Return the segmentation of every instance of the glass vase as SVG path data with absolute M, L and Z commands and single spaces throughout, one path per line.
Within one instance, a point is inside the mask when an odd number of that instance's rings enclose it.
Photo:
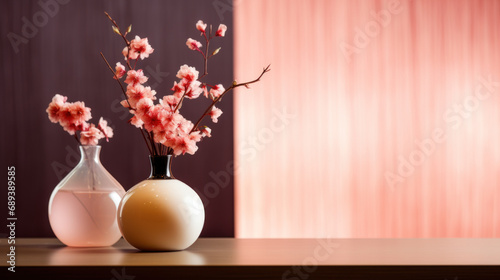
M 54 189 L 50 198 L 48 211 L 51 228 L 58 239 L 66 245 L 77 247 L 95 247 L 112 245 L 120 239 L 121 235 L 117 223 L 116 216 L 117 208 L 125 192 L 123 188 L 100 163 L 100 154 L 101 146 L 79 146 L 81 158 L 79 163 Z

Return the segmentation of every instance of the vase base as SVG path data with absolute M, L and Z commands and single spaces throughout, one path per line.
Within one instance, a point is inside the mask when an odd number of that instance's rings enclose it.
M 70 191 L 60 190 L 54 197 L 51 203 L 51 207 L 49 213 L 49 220 L 52 228 L 57 238 L 66 245 L 72 247 L 101 247 L 110 246 L 117 242 L 121 236 L 114 214 L 119 203 L 122 195 L 114 191 Z

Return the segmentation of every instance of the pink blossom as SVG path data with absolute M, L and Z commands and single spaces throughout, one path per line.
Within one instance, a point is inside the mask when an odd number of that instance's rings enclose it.
M 156 91 L 151 89 L 151 87 L 147 86 L 148 87 L 144 87 L 143 96 L 143 98 L 148 98 L 154 100 L 156 100 Z
M 137 103 L 140 100 L 144 98 L 148 98 L 154 100 L 157 98 L 155 96 L 157 91 L 151 90 L 151 87 L 143 87 L 145 86 L 138 84 L 134 84 L 136 85 L 131 85 L 127 86 L 127 89 L 126 94 L 128 98 L 128 101 L 133 108 L 135 108 Z
M 125 60 L 127 60 L 127 56 L 129 51 L 128 52 L 128 48 L 126 45 L 122 51 L 122 53 L 125 58 Z
M 187 153 L 192 155 L 196 152 L 198 148 L 196 145 L 196 141 L 195 141 L 189 136 L 184 136 L 186 137 L 181 137 L 177 138 L 175 144 L 172 148 L 174 149 L 174 155 L 178 155 Z
M 148 78 L 146 75 L 145 77 L 142 69 L 138 69 L 140 70 L 129 70 L 127 73 L 127 78 L 125 79 L 125 83 L 134 85 L 139 83 L 140 84 L 144 84 L 148 79 Z
M 136 85 L 130 84 L 132 85 L 127 86 L 126 94 L 128 102 L 134 109 L 136 105 L 136 104 L 139 100 L 143 98 L 143 92 L 145 89 L 145 87 L 143 85 L 139 84 L 134 84 Z
M 176 143 L 178 136 L 174 135 L 176 134 L 171 132 L 169 133 L 167 133 L 165 137 L 164 142 L 162 142 L 162 144 L 168 147 L 174 147 Z
M 198 41 L 191 38 L 188 38 L 186 42 L 186 46 L 187 45 L 189 49 L 194 50 L 200 50 L 200 49 L 202 46 L 202 44 Z
M 105 120 L 101 117 L 98 124 L 98 129 L 101 130 L 101 131 L 106 139 L 107 142 L 109 142 L 109 138 L 112 138 L 114 134 L 113 131 L 113 129 L 107 125 L 107 121 Z
M 131 123 L 131 124 L 138 128 L 142 128 L 144 123 L 137 115 L 133 117 L 128 121 Z
M 184 118 L 178 113 L 173 113 L 171 111 L 164 115 L 162 121 L 162 125 L 163 129 L 170 131 L 173 133 L 177 134 L 179 133 L 178 129 L 179 125 L 183 122 Z
M 193 67 L 187 66 L 189 65 L 183 64 L 185 65 L 182 65 L 177 73 L 176 77 L 180 79 L 185 79 L 190 82 L 198 79 L 199 72 Z
M 173 145 L 175 145 L 176 137 L 175 133 L 169 130 L 161 130 L 159 131 L 154 133 L 154 140 L 156 143 L 160 143 L 164 145 L 169 147 Z
M 167 131 L 165 130 L 160 130 L 154 133 L 154 135 L 153 140 L 157 143 L 164 143 L 167 139 Z
M 152 106 L 141 118 L 144 123 L 144 127 L 148 132 L 157 131 L 161 129 L 162 125 L 163 110 L 161 106 L 162 105 L 157 104 L 159 105 Z
M 123 77 L 126 72 L 125 69 L 125 67 L 119 62 L 116 63 L 115 72 L 115 76 L 112 78 L 117 79 L 119 79 Z
M 178 131 L 180 135 L 186 135 L 190 133 L 194 125 L 191 121 L 187 120 L 186 119 L 182 117 L 177 126 Z
M 64 105 L 66 106 L 61 107 L 58 114 L 59 116 L 59 121 L 62 126 L 67 126 L 71 124 L 74 124 L 73 116 L 69 106 L 68 105 Z
M 174 96 L 181 98 L 183 94 L 185 89 L 182 83 L 178 83 L 174 81 L 174 85 L 171 90 L 174 91 Z
M 204 86 L 202 86 L 201 82 L 194 80 L 187 80 L 189 79 L 196 78 L 196 76 L 194 77 L 188 76 L 188 78 L 183 78 L 179 83 L 175 82 L 174 81 L 174 85 L 171 90 L 175 91 L 173 95 L 178 98 L 182 98 L 183 94 L 184 95 L 190 99 L 195 99 L 199 97 L 200 94 L 204 92 Z
M 130 109 L 129 103 L 128 100 L 122 100 L 120 103 L 122 106 L 128 109 Z
M 201 87 L 203 91 L 203 95 L 208 98 L 208 90 L 206 85 L 202 85 Z
M 194 82 L 190 82 L 187 91 L 185 92 L 185 96 L 190 99 L 195 99 L 199 97 L 203 91 L 203 88 L 200 87 L 201 83 L 202 82 L 196 81 L 192 81 Z
M 61 124 L 63 128 L 63 130 L 67 132 L 71 135 L 73 135 L 77 132 L 75 131 L 79 131 L 79 130 L 75 124 L 71 124 L 63 125 Z
M 74 121 L 74 122 L 78 123 L 82 123 L 91 119 L 91 112 L 90 114 L 91 109 L 85 106 L 84 102 L 78 101 L 77 102 L 71 103 L 69 105 Z
M 196 28 L 203 33 L 205 33 L 205 32 L 207 25 L 208 24 L 204 24 L 202 20 L 198 20 L 198 22 L 196 24 Z
M 149 57 L 149 54 L 153 53 L 154 49 L 149 45 L 147 37 L 142 39 L 138 36 L 137 36 L 130 42 L 130 46 L 131 50 L 129 54 L 129 58 L 132 59 L 138 59 L 138 57 L 140 57 L 142 61 L 143 59 Z
M 62 95 L 57 94 L 53 97 L 52 102 L 52 103 L 57 104 L 61 106 L 64 105 L 65 102 L 66 104 L 67 98 L 66 96 L 62 96 Z
M 51 122 L 55 123 L 59 122 L 60 118 L 59 113 L 62 107 L 66 105 L 65 104 L 67 97 L 57 94 L 52 98 L 52 102 L 51 102 L 46 110 L 46 111 Z
M 177 106 L 179 104 L 180 98 L 174 95 L 163 96 L 163 100 L 160 100 L 161 104 L 166 108 L 167 108 L 171 111 L 173 111 Z
M 158 110 L 157 117 L 159 123 L 154 126 L 152 131 L 155 133 L 158 133 L 165 130 L 171 130 L 163 124 L 167 123 L 166 122 L 166 118 L 167 119 L 174 113 L 170 112 L 172 111 L 166 110 L 159 104 L 155 106 L 157 106 L 162 109 Z
M 97 128 L 92 124 L 89 129 L 80 133 L 80 143 L 83 145 L 96 145 L 98 144 L 98 140 L 104 137 L 103 133 Z
M 218 107 L 217 109 L 214 105 L 209 113 L 210 116 L 213 122 L 216 123 L 218 122 L 218 118 L 222 113 L 222 112 Z
M 189 134 L 189 138 L 194 141 L 197 142 L 201 141 L 201 140 L 203 136 L 201 132 L 200 131 L 196 131 L 194 132 L 193 132 Z
M 79 101 L 72 103 L 67 102 L 67 97 L 56 94 L 53 98 L 47 109 L 49 115 L 49 119 L 54 122 L 58 122 L 63 128 L 66 131 L 71 135 L 75 135 L 77 131 L 81 131 L 79 140 L 82 145 L 97 145 L 99 139 L 106 137 L 107 140 L 113 136 L 113 131 L 111 127 L 108 127 L 107 122 L 101 116 L 97 129 L 94 124 L 87 123 L 87 121 L 91 119 L 91 109 L 87 107 L 86 108 L 84 103 Z
M 211 129 L 208 127 L 204 126 L 201 130 L 200 128 L 200 131 L 203 137 L 208 136 L 206 137 L 211 137 Z
M 227 31 L 227 26 L 223 24 L 220 24 L 216 33 L 216 36 L 224 37 L 225 35 L 226 29 Z
M 218 84 L 211 88 L 210 93 L 212 97 L 214 100 L 220 96 L 225 90 L 225 89 L 222 84 Z
M 68 132 L 70 135 L 74 135 L 76 132 L 77 131 L 83 131 L 88 130 L 90 126 L 88 123 L 84 122 L 82 123 L 77 124 L 75 123 L 69 123 L 61 124 L 64 130 Z
M 154 106 L 152 99 L 148 98 L 141 98 L 136 104 L 136 110 L 135 114 L 140 117 L 147 113 L 150 109 L 150 108 Z M 142 124 L 141 125 L 142 127 Z
M 73 103 L 66 103 L 66 105 L 62 107 L 59 113 L 61 126 L 68 126 L 72 124 L 77 125 L 87 121 L 91 118 L 90 108 L 86 107 L 83 102 L 78 101 Z

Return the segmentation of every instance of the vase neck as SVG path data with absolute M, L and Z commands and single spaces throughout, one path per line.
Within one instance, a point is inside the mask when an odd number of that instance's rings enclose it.
M 175 179 L 171 171 L 171 165 L 172 155 L 160 155 L 156 156 L 150 156 L 151 170 L 151 174 L 149 178 L 147 179 Z
M 101 146 L 98 145 L 94 146 L 85 146 L 81 145 L 79 147 L 81 155 L 81 158 L 80 163 L 85 163 L 83 162 L 91 163 L 95 163 L 100 164 L 100 156 Z

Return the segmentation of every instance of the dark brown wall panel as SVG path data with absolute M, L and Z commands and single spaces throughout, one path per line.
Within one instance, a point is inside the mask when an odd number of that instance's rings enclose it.
M 201 69 L 203 64 L 199 54 L 186 48 L 185 42 L 189 37 L 201 39 L 195 25 L 198 19 L 213 24 L 215 29 L 222 22 L 230 28 L 224 39 L 211 41 L 223 50 L 210 61 L 210 73 L 206 82 L 230 84 L 233 76 L 232 51 L 232 10 L 230 1 L 204 1 L 200 0 L 178 1 L 55 1 L 50 0 L 24 1 L 2 1 L 0 33 L 2 37 L 1 50 L 0 102 L 2 118 L 1 127 L 1 165 L 6 179 L 8 166 L 16 166 L 16 215 L 18 219 L 16 233 L 18 237 L 53 237 L 49 224 L 47 211 L 50 194 L 63 175 L 73 168 L 79 158 L 76 141 L 59 126 L 48 121 L 45 110 L 53 95 L 57 93 L 68 96 L 69 101 L 83 101 L 92 108 L 93 123 L 101 116 L 108 120 L 115 130 L 115 137 L 108 143 L 102 143 L 101 160 L 110 173 L 127 189 L 149 176 L 148 152 L 138 130 L 125 122 L 130 116 L 117 104 L 122 98 L 120 89 L 98 54 L 103 52 L 113 65 L 118 61 L 124 62 L 121 53 L 123 42 L 111 29 L 111 24 L 103 13 L 107 10 L 123 28 L 133 23 L 132 35 L 147 37 L 155 52 L 140 64 L 150 78 L 148 82 L 161 96 L 169 94 L 180 65 L 187 64 Z M 228 95 L 220 106 L 224 113 L 216 125 L 206 120 L 214 135 L 202 141 L 196 154 L 177 157 L 173 162 L 173 172 L 175 176 L 194 188 L 204 199 L 206 210 L 206 221 L 202 236 L 234 236 L 233 181 L 226 169 L 233 159 L 233 138 L 232 97 Z M 208 101 L 202 98 L 183 104 L 182 113 L 189 118 L 198 118 Z M 7 213 L 7 186 L 1 191 L 0 216 L 5 221 Z M 2 228 L 0 234 L 6 237 L 6 228 Z M 51 3 L 45 9 L 40 3 Z

